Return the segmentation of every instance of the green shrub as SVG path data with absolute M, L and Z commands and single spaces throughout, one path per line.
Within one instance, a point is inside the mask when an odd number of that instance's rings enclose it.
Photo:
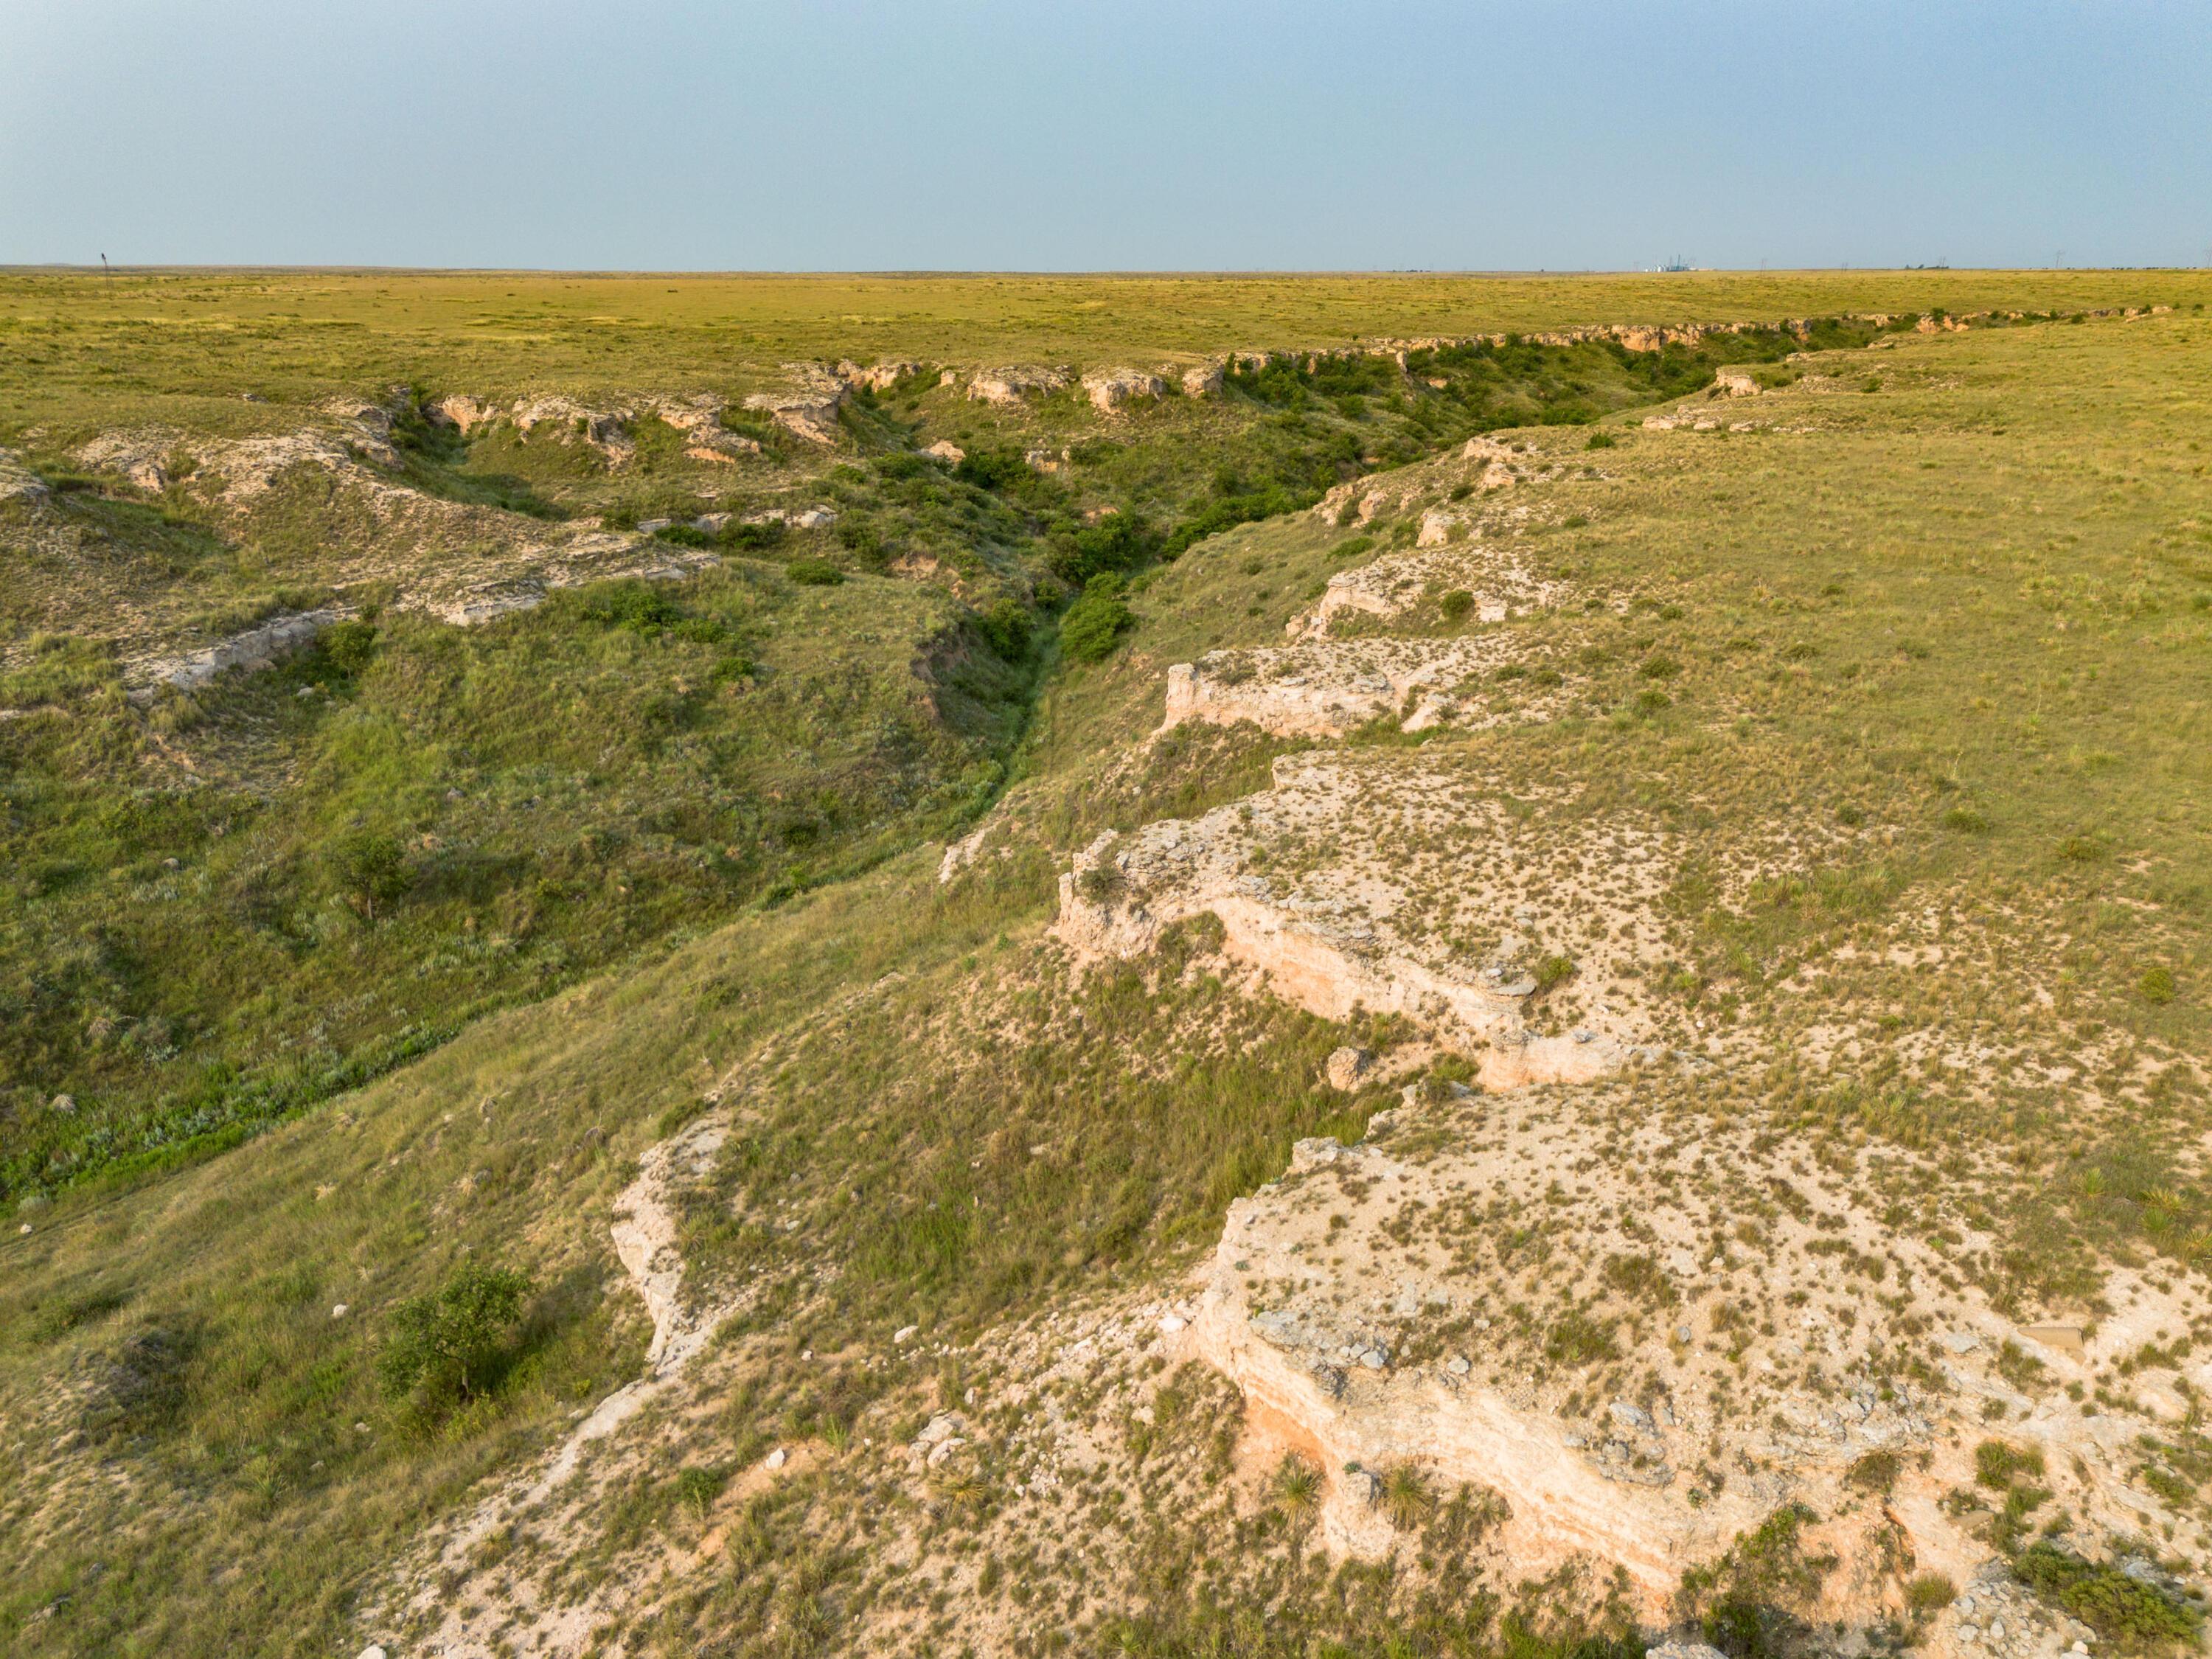
M 1906 1586 L 1905 1598 L 1908 1609 L 1915 1614 L 1926 1615 L 1949 1605 L 1956 1597 L 1955 1586 L 1948 1575 L 1936 1571 L 1922 1572 L 1912 1578 Z
M 709 545 L 712 539 L 707 532 L 692 525 L 683 523 L 672 523 L 663 526 L 653 533 L 656 539 L 690 548 L 703 548 Z
M 1083 593 L 1063 616 L 1060 628 L 1063 650 L 1071 659 L 1081 662 L 1099 662 L 1113 653 L 1122 633 L 1133 624 L 1133 617 L 1122 600 L 1123 583 L 1111 574 L 1091 577 Z
M 1815 1516 L 1801 1504 L 1776 1510 L 1753 1533 L 1738 1534 L 1729 1551 L 1714 1563 L 1684 1572 L 1677 1595 L 1677 1613 L 1698 1622 L 1707 1641 L 1734 1659 L 1763 1659 L 1784 1649 L 1796 1615 L 1814 1607 L 1824 1579 L 1837 1564 L 1835 1557 L 1807 1554 L 1801 1531 Z
M 1122 892 L 1127 885 L 1126 878 L 1117 866 L 1109 859 L 1102 859 L 1084 870 L 1077 883 L 1078 890 L 1083 898 L 1094 904 L 1107 904 Z
M 1578 1310 L 1571 1312 L 1553 1325 L 1544 1343 L 1544 1355 L 1557 1364 L 1580 1365 L 1597 1360 L 1609 1360 L 1619 1357 L 1612 1322 L 1598 1322 Z
M 324 857 L 332 877 L 341 891 L 373 922 L 380 904 L 388 907 L 413 884 L 398 840 L 387 831 L 363 828 L 343 833 L 331 843 Z
M 727 1486 L 730 1477 L 726 1470 L 716 1467 L 694 1465 L 681 1469 L 675 1480 L 676 1494 L 678 1501 L 702 1517 Z
M 2138 992 L 2146 1001 L 2154 1005 L 2164 1005 L 2173 1000 L 2177 994 L 2176 980 L 2171 970 L 2164 966 L 2155 966 L 2146 971 L 2137 981 Z
M 1644 660 L 1638 669 L 1639 677 L 1651 681 L 1674 678 L 1681 672 L 1681 665 L 1678 659 L 1664 653 L 1654 653 Z
M 1670 1307 L 1678 1298 L 1678 1292 L 1656 1259 L 1648 1254 L 1608 1255 L 1600 1273 L 1606 1285 L 1633 1302 L 1649 1306 Z
M 1539 994 L 1548 991 L 1573 975 L 1577 967 L 1570 957 L 1560 954 L 1553 954 L 1541 958 L 1535 965 L 1533 973 Z
M 1945 828 L 1963 833 L 1979 834 L 1986 832 L 1990 827 L 1990 822 L 1981 812 L 1971 807 L 1962 805 L 1951 808 L 1944 813 L 1942 821 Z
M 683 611 L 664 585 L 639 579 L 629 579 L 597 585 L 586 592 L 580 603 L 584 616 L 601 624 L 647 635 L 655 634 L 683 619 Z
M 336 623 L 324 632 L 319 642 L 326 659 L 341 672 L 349 676 L 359 673 L 372 660 L 378 635 L 377 626 L 367 621 L 352 619 Z
M 801 586 L 832 586 L 842 584 L 845 580 L 844 573 L 835 565 L 824 560 L 814 558 L 802 558 L 793 562 L 786 569 L 790 580 Z
M 788 534 L 787 526 L 781 520 L 769 520 L 759 522 L 733 522 L 725 527 L 719 538 L 725 546 L 741 550 L 764 550 L 779 545 Z
M 1003 448 L 977 448 L 968 453 L 954 469 L 954 476 L 963 482 L 994 493 L 1017 489 L 1036 482 L 1041 476 L 1028 463 L 1020 449 Z
M 2089 1562 L 2045 1540 L 2032 1545 L 2013 1560 L 2016 1577 L 2091 1626 L 2103 1638 L 2133 1651 L 2197 1643 L 2203 1620 L 2200 1612 L 2111 1565 Z
M 1004 596 L 977 617 L 977 628 L 992 650 L 1003 659 L 1014 664 L 1027 660 L 1030 655 L 1032 639 L 1032 615 L 1027 607 L 1016 599 Z
M 1901 1472 L 1901 1461 L 1896 1453 L 1886 1449 L 1865 1453 L 1849 1467 L 1845 1476 L 1850 1484 L 1864 1491 L 1887 1497 L 1893 1489 Z
M 1591 432 L 1586 441 L 1585 447 L 1590 450 L 1607 449 L 1617 446 L 1618 441 L 1612 434 L 1601 430 Z
M 1996 1441 L 1984 1441 L 1977 1447 L 1975 1455 L 1977 1482 L 1993 1490 L 2002 1491 L 2010 1486 L 2016 1475 L 2041 1476 L 2045 1466 L 2039 1449 L 2018 1449 Z
M 1445 621 L 1455 623 L 1460 623 L 1473 611 L 1475 601 L 1471 592 L 1462 589 L 1454 589 L 1444 593 L 1440 601 L 1440 609 Z
M 388 1397 L 406 1400 L 417 1416 L 429 1422 L 495 1389 L 513 1357 L 513 1339 L 532 1283 L 522 1273 L 470 1262 L 456 1269 L 440 1289 L 404 1303 L 392 1315 L 390 1335 L 377 1363 L 380 1379 Z
M 1142 517 L 1134 514 L 1115 514 L 1096 524 L 1079 529 L 1068 525 L 1059 526 L 1050 537 L 1048 562 L 1054 574 L 1072 585 L 1083 586 L 1102 574 L 1127 574 L 1149 561 L 1154 550 L 1154 540 Z

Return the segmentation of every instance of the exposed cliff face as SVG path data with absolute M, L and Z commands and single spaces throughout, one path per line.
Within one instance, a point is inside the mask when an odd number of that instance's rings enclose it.
M 1292 639 L 1327 635 L 1337 619 L 1362 615 L 1388 621 L 1456 591 L 1468 594 L 1462 619 L 1489 623 L 1558 608 L 1570 597 L 1564 585 L 1534 574 L 1510 546 L 1497 548 L 1473 543 L 1455 544 L 1462 522 L 1441 514 L 1432 515 L 1446 533 L 1432 538 L 1428 532 L 1432 516 L 1424 515 L 1421 548 L 1386 556 L 1332 576 L 1321 599 L 1310 611 L 1292 620 L 1286 631 Z
M 793 384 L 784 391 L 752 393 L 744 399 L 745 407 L 767 414 L 776 424 L 807 441 L 825 446 L 835 445 L 841 434 L 839 416 L 850 390 L 844 380 L 811 364 L 786 365 Z
M 551 590 L 616 577 L 676 578 L 714 564 L 718 556 L 581 521 L 550 523 L 497 508 L 435 497 L 396 480 L 371 452 L 377 428 L 351 404 L 329 413 L 331 422 L 289 433 L 240 439 L 195 438 L 166 428 L 134 428 L 102 434 L 78 448 L 73 459 L 86 468 L 123 476 L 142 489 L 188 493 L 246 534 L 269 514 L 286 522 L 303 510 L 334 526 L 328 585 L 341 591 L 370 583 L 390 586 L 392 605 L 463 626 L 538 605 Z M 135 682 L 191 688 L 228 666 L 256 666 L 307 641 L 337 611 L 283 616 L 219 640 L 196 636 L 175 607 L 150 607 L 120 591 L 106 613 Z M 557 417 L 541 399 L 530 423 L 541 428 Z M 574 439 L 580 430 L 569 422 L 558 428 Z M 170 466 L 182 466 L 187 476 L 171 477 Z
M 1082 378 L 1081 387 L 1095 410 L 1101 414 L 1114 415 L 1133 402 L 1155 400 L 1167 394 L 1167 383 L 1158 375 L 1127 368 L 1088 373 Z
M 1316 641 L 1209 654 L 1194 663 L 1170 666 L 1166 681 L 1163 730 L 1192 720 L 1230 726 L 1247 721 L 1273 734 L 1288 737 L 1338 737 L 1386 717 L 1411 732 L 1448 723 L 1472 729 L 1510 720 L 1546 717 L 1564 677 L 1534 684 L 1508 711 L 1484 705 L 1479 690 L 1508 665 L 1528 666 L 1528 654 L 1516 640 L 1494 635 L 1439 640 L 1370 639 L 1323 646 Z
M 1472 793 L 1457 771 L 1343 753 L 1283 757 L 1273 790 L 1194 821 L 1165 821 L 1093 843 L 1061 879 L 1058 936 L 1080 957 L 1138 956 L 1155 948 L 1165 929 L 1206 912 L 1220 920 L 1224 955 L 1257 974 L 1273 994 L 1328 1018 L 1393 1012 L 1450 1032 L 1474 1052 L 1484 1085 L 1500 1089 L 1542 1081 L 1589 1081 L 1615 1068 L 1654 1032 L 1643 988 L 1618 971 L 1658 941 L 1655 907 L 1680 854 L 1670 836 L 1640 825 L 1607 822 L 1569 830 L 1524 826 Z M 1563 909 L 1550 895 L 1553 874 L 1568 867 L 1587 871 L 1576 905 Z M 1457 937 L 1490 941 L 1472 955 L 1442 942 Z M 1425 851 L 1448 838 L 1466 857 Z
M 1031 366 L 1014 366 L 980 370 L 969 380 L 964 395 L 969 399 L 1009 407 L 1019 406 L 1028 397 L 1064 390 L 1073 377 L 1063 368 Z
M 1298 1455 L 1323 1482 L 1316 1535 L 1333 1553 L 1382 1558 L 1405 1544 L 1386 1496 L 1395 1478 L 1425 1491 L 1485 1488 L 1504 1502 L 1500 1553 L 1529 1578 L 1578 1560 L 1623 1573 L 1641 1617 L 1662 1628 L 1681 1616 L 1686 1572 L 1710 1568 L 1778 1516 L 1808 1573 L 1804 1616 L 1863 1627 L 1907 1618 L 1910 1582 L 1936 1573 L 1972 1592 L 1950 1609 L 1912 1613 L 1936 1652 L 2056 1656 L 2090 1632 L 1985 1567 L 2005 1505 L 2069 1516 L 2093 1535 L 2131 1536 L 2148 1515 L 2130 1452 L 2185 1413 L 2186 1384 L 2120 1405 L 2085 1397 L 2091 1366 L 2189 1322 L 2191 1292 L 2129 1272 L 2108 1280 L 2109 1328 L 2081 1312 L 2018 1318 L 1953 1273 L 1945 1248 L 1899 1206 L 1868 1199 L 1869 1152 L 1806 1166 L 1802 1146 L 1713 1116 L 1667 1117 L 1647 1104 L 1764 1058 L 1756 1036 L 1685 1021 L 1637 967 L 1665 957 L 1668 902 L 1692 856 L 1723 893 L 1808 867 L 1826 830 L 1784 824 L 1718 851 L 1631 817 L 1503 810 L 1474 754 L 1380 745 L 1282 757 L 1268 789 L 1227 808 L 1098 838 L 1061 878 L 1056 934 L 1077 961 L 1145 958 L 1177 931 L 1213 950 L 1235 982 L 1332 1019 L 1398 1015 L 1468 1083 L 1413 1087 L 1360 1145 L 1301 1141 L 1285 1175 L 1232 1206 L 1192 1317 L 1174 1344 L 1234 1380 L 1246 1400 L 1248 1464 Z M 1166 671 L 1164 726 L 1204 721 L 1327 742 L 1375 721 L 1468 728 L 1550 718 L 1577 696 L 1576 659 L 1513 622 L 1583 609 L 1584 596 L 1534 568 L 1528 503 L 1499 490 L 1571 476 L 1565 458 L 1487 439 L 1446 461 L 1346 487 L 1319 510 L 1327 520 L 1419 525 L 1395 549 L 1334 576 L 1282 646 L 1215 652 Z M 1330 1062 L 1331 1086 L 1371 1091 L 1372 1060 L 1348 1048 Z
M 1375 1476 L 1408 1467 L 1440 1488 L 1472 1481 L 1506 1500 L 1505 1553 L 1532 1575 L 1581 1554 L 1627 1572 L 1647 1620 L 1668 1623 L 1682 1577 L 1790 1504 L 1806 1506 L 1805 1551 L 1835 1559 L 1820 1580 L 1818 1615 L 1863 1625 L 1902 1613 L 1906 1580 L 1933 1571 L 1966 1584 L 1989 1554 L 1983 1531 L 2008 1488 L 1978 1449 L 1996 1443 L 2037 1466 L 2033 1484 L 2084 1524 L 2129 1534 L 2143 1525 L 2142 1499 L 2126 1483 L 2141 1437 L 2169 1433 L 2179 1399 L 2120 1409 L 2057 1398 L 2032 1407 L 2012 1380 L 2027 1368 L 2077 1380 L 2159 1325 L 2185 1323 L 2185 1297 L 2132 1277 L 2113 1287 L 2128 1316 L 2085 1340 L 2079 1325 L 2016 1325 L 1977 1293 L 1948 1291 L 1941 1253 L 1866 1212 L 1849 1177 L 1808 1179 L 1789 1152 L 1745 1131 L 1650 1121 L 1625 1079 L 1584 1091 L 1430 1100 L 1413 1091 L 1356 1146 L 1304 1141 L 1284 1176 L 1232 1206 L 1186 1343 L 1245 1390 L 1255 1435 L 1309 1459 L 1326 1478 L 1322 1534 L 1339 1551 L 1380 1556 L 1397 1540 L 1375 1502 Z M 2085 1632 L 2019 1597 L 2017 1650 L 2054 1654 Z M 1972 1648 L 1957 1629 L 1990 1613 L 1948 1612 L 1936 1632 L 1940 1650 Z M 1770 1214 L 1753 1243 L 1725 1236 L 1764 1194 Z

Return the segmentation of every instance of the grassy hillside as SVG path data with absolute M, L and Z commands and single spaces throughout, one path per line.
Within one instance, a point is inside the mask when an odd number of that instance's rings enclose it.
M 1337 483 L 1523 422 L 1571 427 L 1705 386 L 1722 363 L 1780 366 L 1803 345 L 1848 350 L 1912 328 L 1903 313 L 1887 326 L 1834 319 L 1634 352 L 1617 343 L 1485 343 L 1388 356 L 1251 359 L 1211 396 L 1170 395 L 1103 414 L 1073 384 L 995 404 L 921 372 L 848 398 L 825 444 L 731 404 L 715 426 L 750 447 L 708 453 L 663 417 L 672 403 L 731 392 L 732 363 L 669 324 L 623 356 L 620 447 L 580 435 L 584 416 L 454 426 L 435 399 L 491 393 L 465 326 L 380 362 L 291 355 L 314 329 L 252 336 L 253 402 L 223 389 L 222 356 L 127 354 L 160 387 L 71 374 L 37 350 L 23 357 L 13 442 L 49 492 L 0 504 L 15 578 L 0 605 L 0 708 L 13 907 L 0 930 L 0 1097 L 13 1115 L 0 1191 L 15 1197 L 198 1155 L 423 1052 L 479 1016 L 930 838 L 950 838 L 994 798 L 1035 690 L 1052 676 L 1057 616 L 1079 592 L 1098 590 L 1071 623 L 1091 654 L 1114 649 L 1124 585 L 1224 528 L 1307 507 Z M 320 608 L 349 620 L 270 673 L 225 675 L 185 690 L 149 682 L 160 665 L 264 623 Z M 395 299 L 372 308 L 382 328 L 434 327 Z M 202 317 L 186 292 L 161 290 L 167 327 Z M 531 386 L 586 398 L 599 380 L 551 381 L 544 356 Z M 356 290 L 290 277 L 302 299 Z M 27 418 L 74 385 L 52 424 Z M 550 604 L 503 615 L 562 580 Z
M 621 1634 L 635 1651 L 958 1651 L 981 1606 L 1009 1651 L 1559 1651 L 1621 1629 L 1597 1585 L 1552 1589 L 1574 1613 L 1516 1627 L 1480 1583 L 1325 1573 L 1285 1526 L 1209 1508 L 1233 1408 L 1195 1384 L 1139 1435 L 1141 1526 L 1097 1491 L 1061 1510 L 939 1484 L 911 1497 L 895 1462 L 929 1413 L 1001 1378 L 991 1339 L 1059 1310 L 1176 1287 L 1232 1200 L 1277 1176 L 1300 1136 L 1355 1133 L 1393 1091 L 1328 1091 L 1316 1073 L 1338 1042 L 1418 1043 L 1392 1021 L 1322 1021 L 1239 981 L 1194 928 L 1147 959 L 1074 981 L 1043 931 L 1069 854 L 1099 834 L 1248 797 L 1295 739 L 1189 726 L 1153 742 L 1167 665 L 1276 643 L 1333 575 L 1412 546 L 1421 504 L 1343 526 L 1302 510 L 1328 482 L 1389 462 L 1446 506 L 1455 476 L 1413 462 L 1492 427 L 1560 471 L 1501 536 L 1581 602 L 1486 624 L 1425 592 L 1378 637 L 1499 636 L 1560 672 L 1559 717 L 1517 726 L 1528 677 L 1498 673 L 1460 692 L 1498 725 L 1355 732 L 1350 749 L 1420 760 L 1557 836 L 1626 811 L 1706 847 L 1716 874 L 1670 890 L 1671 949 L 1642 968 L 1686 1042 L 1754 1037 L 1769 1063 L 1644 1089 L 1641 1110 L 1760 1123 L 1805 1146 L 1952 1153 L 1995 1243 L 1960 1273 L 2033 1313 L 2112 1251 L 2179 1274 L 2203 1256 L 2212 785 L 2203 740 L 2212 556 L 2204 504 L 2212 324 L 2184 314 L 1836 342 L 1707 429 L 1645 429 L 1641 408 L 1708 381 L 1712 362 L 1479 356 L 1437 363 L 1444 388 L 1337 389 L 1303 369 L 1097 429 L 1072 400 L 1009 411 L 890 395 L 898 447 L 858 434 L 808 482 L 876 547 L 818 532 L 680 583 L 602 583 L 466 632 L 404 611 L 156 717 L 124 702 L 117 657 L 82 616 L 59 645 L 16 638 L 2 703 L 65 710 L 1 726 L 11 869 L 4 1167 L 16 1224 L 0 1248 L 0 1548 L 27 1565 L 0 1589 L 0 1632 L 22 1653 L 347 1653 L 428 1523 L 520 1467 L 641 1363 L 647 1328 L 607 1244 L 615 1202 L 643 1151 L 724 1097 L 739 1118 L 683 1218 L 687 1295 L 744 1297 L 713 1350 L 728 1390 L 697 1402 L 571 1553 L 580 1588 L 698 1547 L 702 1566 Z M 482 1395 L 431 1420 L 380 1380 L 403 1306 L 472 1261 L 526 1271 L 528 1304 Z M 1496 286 L 1467 297 L 1562 321 L 1743 297 L 1804 313 L 1897 296 L 1902 278 Z M 769 288 L 758 331 L 796 339 L 856 295 L 998 295 L 999 313 L 926 325 L 997 343 L 1116 284 L 838 284 Z M 1392 318 L 1388 284 L 1224 283 L 1263 325 Z M 253 284 L 305 311 L 370 289 L 481 297 L 498 278 L 185 277 L 225 306 Z M 94 1191 L 70 1175 L 199 1132 L 266 1124 L 269 1132 L 191 1168 Z M 1102 661 L 1059 658 L 1051 613 L 1102 570 L 1131 617 Z M 1014 458 L 1049 434 L 1084 457 L 1061 473 L 884 464 L 937 435 Z M 1947 295 L 2078 303 L 2135 279 L 1928 275 Z M 1731 885 L 1729 856 L 1783 832 L 1827 850 L 1802 869 Z M 247 557 L 253 538 L 187 507 L 107 533 L 226 538 L 210 561 Z M 1169 289 L 1142 338 L 1218 340 L 1197 283 Z M 517 1537 L 483 1554 L 462 1595 L 482 1596 L 556 1545 Z M 996 802 L 982 857 L 940 886 L 936 845 Z M 938 580 L 896 576 L 883 550 L 927 543 L 978 561 Z M 770 1443 L 810 1449 L 789 1483 L 720 1495 Z M 347 850 L 381 829 L 406 882 L 380 900 Z M 637 286 L 532 280 L 549 302 L 613 308 Z M 133 499 L 114 485 L 58 495 L 59 512 L 113 514 Z M 451 1041 L 300 1115 L 307 1102 L 450 1031 Z M 1080 510 L 1106 501 L 1149 536 L 1117 548 Z M 727 306 L 739 285 L 696 283 L 671 301 Z M 998 598 L 1017 599 L 1019 640 L 988 631 Z M 795 579 L 793 553 L 832 564 L 842 584 Z M 1068 1559 L 1093 1534 L 1145 1547 Z

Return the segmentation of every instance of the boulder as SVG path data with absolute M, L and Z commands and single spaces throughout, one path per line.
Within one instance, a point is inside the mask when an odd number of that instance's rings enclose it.
M 847 385 L 878 392 L 890 390 L 902 380 L 921 371 L 921 365 L 910 360 L 893 360 L 861 367 L 849 361 L 842 361 L 837 367 L 837 374 Z
M 1115 415 L 1133 401 L 1156 399 L 1166 394 L 1166 382 L 1158 375 L 1124 368 L 1090 373 L 1083 377 L 1081 386 L 1093 407 L 1101 414 Z
M 1350 1092 L 1373 1070 L 1376 1057 L 1370 1051 L 1356 1046 L 1346 1045 L 1337 1048 L 1328 1058 L 1325 1075 L 1329 1086 L 1341 1091 Z
M 965 394 L 969 399 L 1005 406 L 1018 406 L 1030 393 L 1048 393 L 1066 388 L 1071 378 L 1064 369 L 1036 367 L 1006 367 L 978 371 L 969 380 Z
M 921 453 L 951 465 L 957 465 L 966 459 L 965 451 L 948 440 L 940 440 L 925 447 Z
M 1194 367 L 1185 370 L 1181 376 L 1181 386 L 1186 396 L 1200 398 L 1218 395 L 1223 388 L 1224 379 L 1224 365 L 1218 362 Z
M 795 381 L 787 390 L 752 393 L 744 399 L 744 407 L 764 413 L 779 426 L 805 441 L 826 446 L 836 444 L 840 434 L 839 414 L 848 393 L 847 383 L 811 364 L 787 365 Z

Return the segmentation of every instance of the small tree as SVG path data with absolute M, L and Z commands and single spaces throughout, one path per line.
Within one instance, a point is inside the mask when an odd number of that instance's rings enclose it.
M 1068 656 L 1081 662 L 1097 662 L 1113 653 L 1121 635 L 1134 620 L 1121 598 L 1123 586 L 1119 579 L 1109 574 L 1091 577 L 1084 592 L 1064 614 L 1060 629 L 1063 648 Z
M 402 1304 L 392 1316 L 391 1334 L 378 1364 L 386 1393 L 395 1399 L 411 1397 L 416 1412 L 430 1420 L 491 1390 L 507 1358 L 508 1344 L 532 1285 L 526 1276 L 516 1271 L 471 1263 L 458 1268 L 441 1288 Z
M 331 846 L 327 856 L 333 877 L 349 899 L 373 923 L 379 903 L 388 905 L 404 893 L 413 879 L 397 838 L 387 832 L 364 829 L 346 833 Z

